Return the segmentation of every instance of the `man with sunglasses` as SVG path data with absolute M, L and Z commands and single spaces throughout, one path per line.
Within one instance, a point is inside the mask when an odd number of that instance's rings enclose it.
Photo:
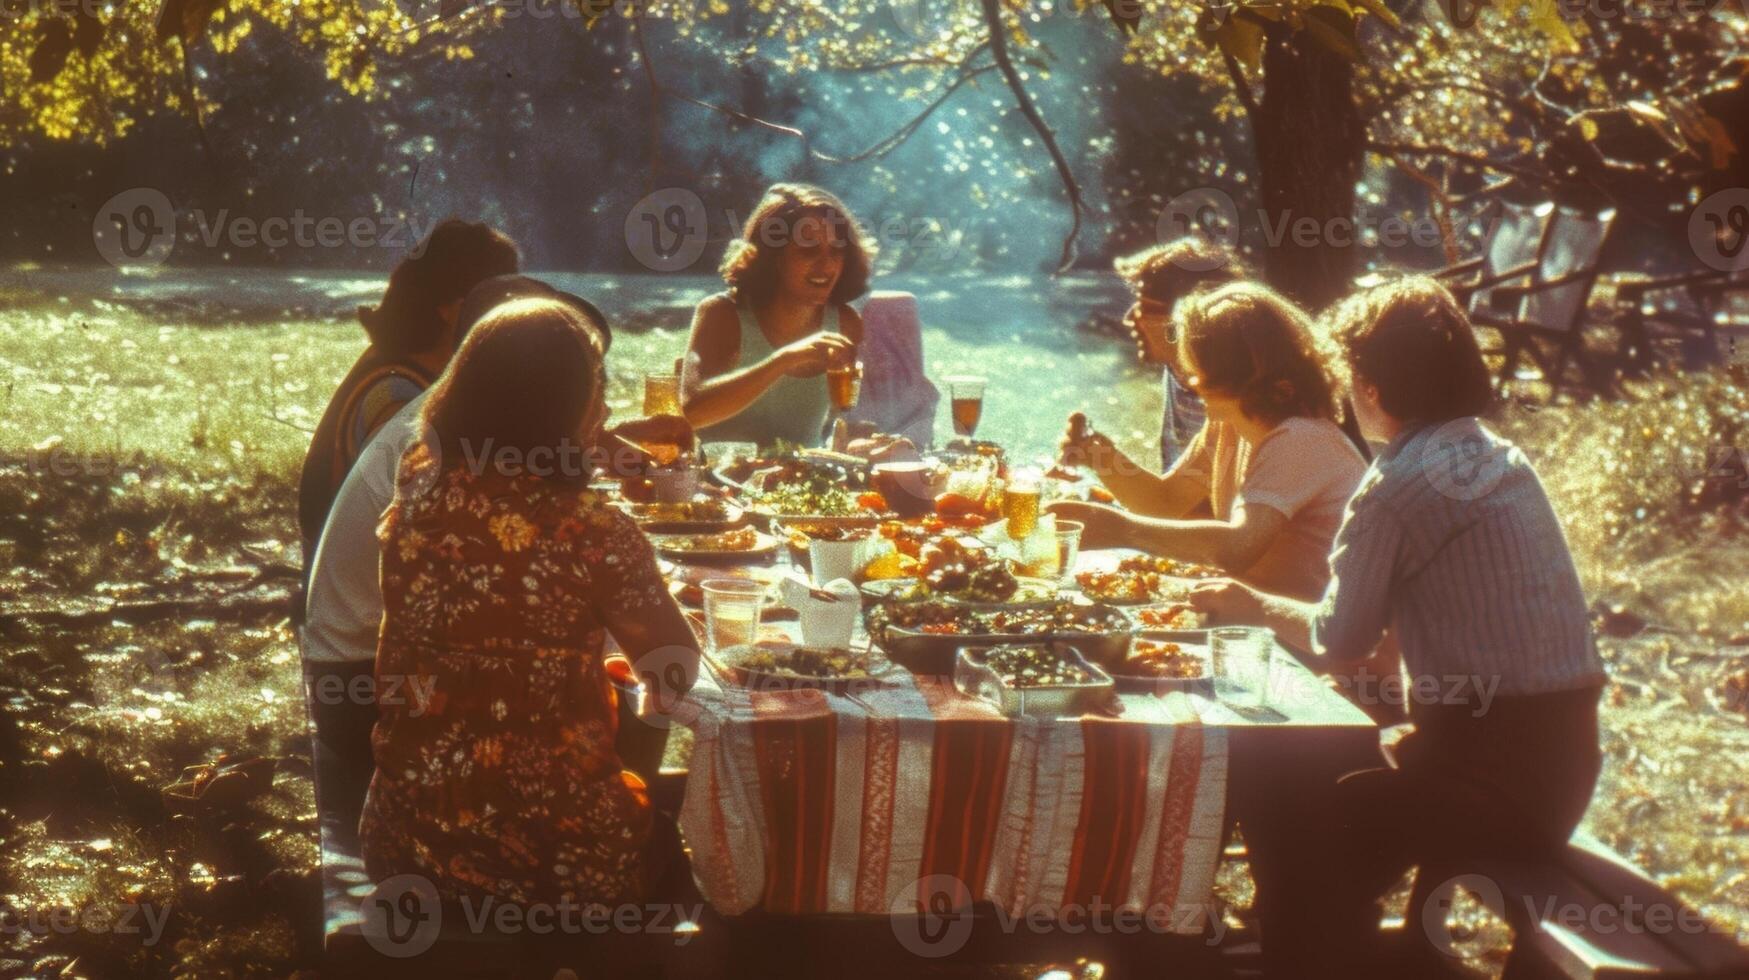
M 377 716 L 373 670 L 384 606 L 378 575 L 380 552 L 376 525 L 394 497 L 397 470 L 402 456 L 421 435 L 421 408 L 427 394 L 422 392 L 383 424 L 363 450 L 338 491 L 314 552 L 301 642 L 307 688 L 316 729 L 317 751 L 328 756 L 328 771 L 340 775 L 331 808 L 357 817 L 373 768 L 370 733 Z M 601 353 L 605 355 L 613 339 L 606 317 L 588 301 L 530 277 L 509 274 L 480 282 L 463 299 L 457 318 L 457 348 L 469 329 L 500 304 L 523 298 L 553 298 L 575 309 L 594 328 Z M 606 431 L 620 443 L 612 452 L 591 453 L 592 460 L 635 469 L 650 460 L 636 458 L 635 443 L 691 444 L 694 432 L 678 415 L 631 419 Z
M 1246 269 L 1236 253 L 1201 236 L 1188 236 L 1117 259 L 1113 267 L 1137 297 L 1122 320 L 1135 339 L 1138 355 L 1144 364 L 1161 367 L 1164 405 L 1161 427 L 1161 469 L 1168 472 L 1204 425 L 1205 415 L 1200 399 L 1177 374 L 1172 316 L 1179 302 L 1190 295 L 1246 279 Z M 1161 509 L 1162 478 L 1130 458 L 1104 436 L 1094 431 L 1082 413 L 1072 413 L 1061 447 L 1064 462 L 1085 464 L 1095 471 L 1120 504 L 1142 513 L 1169 517 Z

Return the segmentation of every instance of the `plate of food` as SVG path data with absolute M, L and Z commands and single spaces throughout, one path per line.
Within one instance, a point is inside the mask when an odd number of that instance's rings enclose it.
M 697 534 L 651 535 L 651 541 L 659 555 L 679 561 L 692 562 L 752 561 L 770 560 L 775 554 L 779 543 L 776 538 L 758 531 L 751 527 L 740 527 L 735 529 Z
M 683 502 L 620 502 L 615 505 L 632 517 L 647 534 L 702 534 L 727 530 L 746 524 L 746 512 L 740 507 L 720 499 L 701 498 Z
M 1154 556 L 1134 556 L 1122 559 L 1114 568 L 1083 571 L 1076 575 L 1076 583 L 1087 597 L 1096 601 L 1122 605 L 1135 605 L 1182 601 L 1198 580 L 1219 577 L 1225 574 L 1216 569 Z
M 1103 667 L 1122 661 L 1129 648 L 1133 626 L 1120 610 L 1107 606 L 1059 600 L 1044 606 L 984 608 L 940 601 L 888 604 L 866 612 L 867 630 L 892 661 L 918 674 L 950 675 L 957 652 L 961 647 L 1051 641 L 1072 642 L 1089 660 Z
M 718 483 L 744 491 L 755 492 L 781 483 L 823 480 L 857 490 L 868 488 L 869 465 L 866 460 L 854 456 L 779 442 L 758 457 L 738 459 L 716 469 L 711 475 Z
M 885 499 L 872 491 L 856 489 L 816 474 L 805 479 L 768 482 L 762 488 L 749 492 L 749 511 L 757 518 L 769 525 L 775 522 L 790 523 L 803 519 L 814 524 L 843 523 L 873 528 L 886 513 Z
M 1006 715 L 1076 716 L 1102 710 L 1111 702 L 1114 689 L 1113 679 L 1068 643 L 1047 643 L 1005 644 L 987 648 L 962 648 L 957 655 L 954 675 L 956 688 L 963 694 L 984 700 Z
M 1123 660 L 1108 669 L 1120 689 L 1138 691 L 1200 690 L 1212 693 L 1212 660 L 1206 631 L 1184 630 L 1164 630 L 1139 633 L 1132 641 L 1129 652 Z
M 911 562 L 898 561 L 899 567 L 907 567 L 915 574 L 902 577 L 870 576 L 862 591 L 871 604 L 940 600 L 969 604 L 999 606 L 1054 602 L 1059 589 L 1058 583 L 1048 579 L 1019 576 L 1013 561 L 999 556 L 986 543 L 972 536 L 952 531 L 925 538 L 917 547 L 916 558 Z M 902 537 L 894 540 L 900 556 L 909 542 Z
M 857 687 L 878 685 L 881 677 L 895 669 L 890 662 L 845 649 L 802 645 L 787 641 L 764 640 L 752 645 L 732 647 L 711 655 L 736 684 L 752 690 L 791 690 L 801 688 L 815 688 L 843 694 Z

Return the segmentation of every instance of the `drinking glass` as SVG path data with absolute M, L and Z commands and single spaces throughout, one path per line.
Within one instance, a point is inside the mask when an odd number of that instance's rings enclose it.
M 863 364 L 859 361 L 829 367 L 827 372 L 828 388 L 834 408 L 841 412 L 854 408 L 858 400 L 863 373 Z
M 644 393 L 643 412 L 644 416 L 667 415 L 682 415 L 680 400 L 680 380 L 677 374 L 669 373 L 651 373 L 644 376 Z
M 944 379 L 949 389 L 952 415 L 956 434 L 968 438 L 972 438 L 980 421 L 984 392 L 987 382 L 987 378 L 975 376 L 950 376 Z
M 1030 536 L 1037 524 L 1040 510 L 1041 476 L 1035 471 L 1027 469 L 1015 471 L 1004 488 L 1001 510 L 1006 521 L 1007 535 L 1014 540 L 1023 540 Z
M 765 594 L 765 586 L 759 582 L 742 579 L 709 579 L 701 583 L 708 646 L 714 652 L 755 643 Z
M 1275 645 L 1273 632 L 1269 628 L 1244 626 L 1216 627 L 1210 631 L 1210 646 L 1213 680 L 1217 696 L 1240 707 L 1262 708 L 1268 705 L 1270 665 Z
M 1082 522 L 1058 519 L 1055 523 L 1060 572 L 1064 581 L 1071 579 L 1074 573 L 1073 569 L 1078 556 L 1080 541 L 1084 526 Z

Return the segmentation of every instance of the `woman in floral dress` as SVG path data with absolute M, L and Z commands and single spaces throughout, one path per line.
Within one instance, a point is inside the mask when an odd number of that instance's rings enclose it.
M 600 336 L 583 312 L 555 300 L 529 299 L 504 304 L 477 324 L 423 408 L 429 434 L 402 458 L 395 499 L 380 524 L 385 615 L 377 655 L 379 717 L 372 740 L 376 767 L 360 826 L 365 861 L 372 875 L 423 874 L 447 897 L 488 894 L 512 902 L 641 902 L 662 870 L 648 859 L 653 813 L 642 782 L 624 769 L 614 750 L 617 708 L 602 653 L 609 632 L 646 676 L 666 686 L 659 703 L 667 704 L 697 676 L 698 645 L 659 575 L 651 546 L 632 521 L 587 486 L 605 412 Z

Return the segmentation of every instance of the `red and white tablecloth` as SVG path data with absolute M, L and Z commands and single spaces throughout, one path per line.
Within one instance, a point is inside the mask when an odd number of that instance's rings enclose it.
M 815 691 L 751 692 L 701 679 L 680 715 L 696 735 L 680 823 L 692 845 L 694 873 L 707 900 L 727 915 L 761 906 L 772 914 L 914 912 L 947 875 L 963 884 L 971 899 L 992 902 L 1017 914 L 1104 907 L 1138 910 L 1157 930 L 1195 933 L 1206 919 L 1220 846 L 1227 773 L 1227 730 L 1202 724 L 1186 695 L 1125 695 L 1123 718 L 1011 719 L 953 689 L 950 679 L 902 677 L 897 683 L 842 696 Z

